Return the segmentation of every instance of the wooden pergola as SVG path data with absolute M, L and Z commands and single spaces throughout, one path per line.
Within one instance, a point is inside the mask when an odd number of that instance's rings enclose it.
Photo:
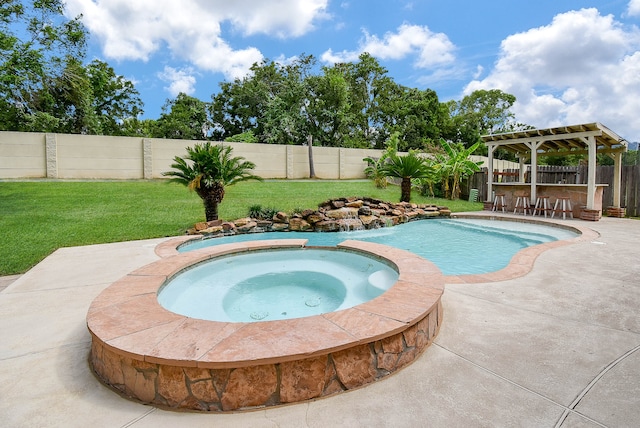
M 627 151 L 628 142 L 605 126 L 599 123 L 590 123 L 577 125 L 517 131 L 513 132 L 481 136 L 488 148 L 488 165 L 489 173 L 487 199 L 491 199 L 493 180 L 493 166 L 494 152 L 498 147 L 515 154 L 519 158 L 520 166 L 520 172 L 519 183 L 525 183 L 525 160 L 530 159 L 531 168 L 530 193 L 532 202 L 536 201 L 537 184 L 537 160 L 539 156 L 588 155 L 587 209 L 594 209 L 594 204 L 596 188 L 596 154 L 603 153 L 611 156 L 614 160 L 613 204 L 616 208 L 620 208 L 622 165 L 622 153 Z

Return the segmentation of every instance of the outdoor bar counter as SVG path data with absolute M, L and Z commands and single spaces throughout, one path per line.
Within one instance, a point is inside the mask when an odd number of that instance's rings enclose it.
M 518 182 L 509 183 L 497 181 L 491 176 L 487 183 L 487 199 L 493 195 L 504 194 L 504 204 L 512 209 L 518 196 L 529 195 L 531 204 L 535 204 L 537 198 L 547 196 L 552 209 L 559 198 L 566 197 L 570 198 L 574 218 L 578 217 L 584 220 L 598 221 L 602 213 L 603 195 L 605 185 L 596 183 L 597 154 L 610 156 L 614 160 L 613 195 L 613 202 L 610 209 L 616 211 L 618 216 L 625 211 L 621 207 L 622 154 L 627 150 L 628 142 L 605 126 L 597 122 L 576 125 L 542 129 L 528 129 L 497 134 L 492 134 L 481 136 L 488 148 L 488 171 L 494 172 L 493 157 L 498 148 L 514 154 L 519 160 Z M 555 184 L 539 183 L 537 179 L 538 157 L 564 156 L 587 155 L 587 184 L 569 184 L 559 183 Z M 531 171 L 537 171 L 530 176 L 530 183 L 526 183 L 525 174 L 525 162 L 528 158 Z M 487 200 L 487 205 L 491 204 L 492 200 Z
M 552 208 L 559 197 L 569 197 L 570 199 L 574 218 L 580 218 L 581 211 L 587 204 L 588 188 L 588 184 L 568 184 L 536 183 L 537 192 L 536 193 L 537 197 L 549 197 L 549 202 Z M 496 195 L 504 194 L 506 210 L 513 211 L 518 196 L 530 196 L 531 192 L 531 183 L 513 182 L 493 182 L 492 185 Z M 594 206 L 593 209 L 602 211 L 603 191 L 607 184 L 595 184 Z M 536 201 L 531 199 L 529 204 L 533 207 Z

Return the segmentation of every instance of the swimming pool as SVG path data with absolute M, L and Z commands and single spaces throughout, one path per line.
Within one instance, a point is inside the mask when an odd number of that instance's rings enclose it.
M 351 239 L 383 244 L 409 251 L 433 262 L 446 275 L 482 274 L 497 271 L 507 266 L 514 255 L 523 248 L 547 242 L 574 238 L 579 234 L 567 229 L 537 224 L 509 221 L 500 221 L 485 219 L 432 219 L 412 222 L 392 227 L 362 231 L 321 233 L 315 232 L 275 232 L 238 235 L 201 240 L 181 246 L 177 251 L 184 252 L 225 243 L 273 239 L 289 239 L 298 238 L 309 239 L 308 246 L 334 246 L 343 241 Z

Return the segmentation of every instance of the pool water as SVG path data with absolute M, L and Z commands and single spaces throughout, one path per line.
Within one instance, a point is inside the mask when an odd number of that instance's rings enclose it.
M 173 278 L 159 291 L 158 301 L 166 309 L 176 313 L 194 318 L 214 321 L 247 322 L 278 320 L 311 316 L 353 307 L 378 296 L 395 284 L 399 275 L 392 267 L 378 259 L 347 251 L 334 249 L 288 249 L 250 252 L 216 258 L 198 265 L 179 274 Z
M 200 240 L 180 247 L 178 251 L 182 252 L 230 242 L 240 242 L 270 239 L 291 239 L 296 238 L 309 239 L 308 246 L 334 246 L 348 239 L 353 239 L 383 244 L 406 250 L 423 257 L 436 264 L 445 275 L 481 274 L 497 271 L 507 266 L 514 255 L 522 249 L 537 244 L 576 237 L 576 233 L 566 229 L 536 224 L 517 222 L 480 219 L 433 219 L 412 222 L 392 227 L 362 231 L 321 233 L 315 232 L 276 232 L 247 234 Z

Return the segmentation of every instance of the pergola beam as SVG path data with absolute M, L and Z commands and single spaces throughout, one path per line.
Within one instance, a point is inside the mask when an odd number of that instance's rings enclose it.
M 567 138 L 558 138 L 558 134 L 552 135 L 545 135 L 526 137 L 508 139 L 506 136 L 509 134 L 500 134 L 499 137 L 505 136 L 505 138 L 496 140 L 497 135 L 488 136 L 493 138 L 491 143 L 499 146 L 503 145 L 526 144 L 534 141 L 543 143 L 549 141 L 559 141 Z M 602 136 L 602 130 L 595 130 L 593 131 L 588 131 L 571 133 L 571 138 L 583 138 L 591 136 Z
M 515 131 L 507 133 L 481 136 L 489 150 L 489 162 L 488 199 L 491 198 L 493 175 L 493 163 L 494 151 L 498 148 L 514 153 L 520 158 L 520 181 L 524 182 L 524 158 L 529 157 L 531 161 L 531 202 L 536 201 L 537 179 L 537 162 L 539 156 L 553 156 L 588 155 L 587 209 L 594 209 L 596 188 L 596 153 L 603 153 L 611 155 L 615 162 L 614 189 L 614 206 L 620 208 L 621 165 L 622 153 L 627 150 L 627 141 L 599 123 L 584 124 L 544 129 Z

